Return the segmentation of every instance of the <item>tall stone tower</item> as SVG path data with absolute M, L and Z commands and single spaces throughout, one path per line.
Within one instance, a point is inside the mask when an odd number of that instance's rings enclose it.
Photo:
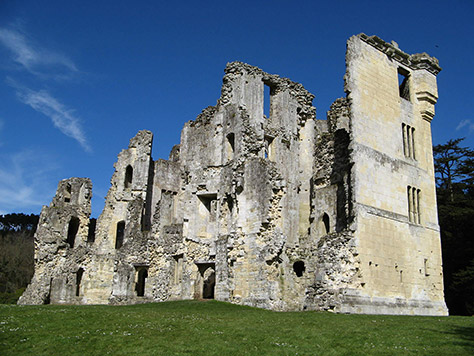
M 345 90 L 350 103 L 351 159 L 353 163 L 351 177 L 354 217 L 353 225 L 360 262 L 360 288 L 346 291 L 341 311 L 371 313 L 388 313 L 398 309 L 402 313 L 441 314 L 446 313 L 443 294 L 440 242 L 436 200 L 431 133 L 431 121 L 434 115 L 434 105 L 438 98 L 436 76 L 441 69 L 437 60 L 424 53 L 409 55 L 401 51 L 396 44 L 389 44 L 375 36 L 360 35 L 349 39 L 346 56 L 347 68 L 345 79 Z

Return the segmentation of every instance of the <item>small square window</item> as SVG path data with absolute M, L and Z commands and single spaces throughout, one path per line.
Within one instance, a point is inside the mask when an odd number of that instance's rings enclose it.
M 409 74 L 410 74 L 406 69 L 399 67 L 398 70 L 398 75 L 399 93 L 400 97 L 409 101 L 410 101 L 410 95 L 409 78 Z

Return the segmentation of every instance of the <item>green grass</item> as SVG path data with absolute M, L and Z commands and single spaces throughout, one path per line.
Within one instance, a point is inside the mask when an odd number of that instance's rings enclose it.
M 60 306 L 56 305 L 28 306 L 0 305 L 0 355 L 61 355 L 65 356 L 80 355 L 141 355 L 206 355 L 436 355 L 474 355 L 474 317 L 434 317 L 367 315 L 348 315 L 314 312 L 275 312 L 217 302 L 183 301 L 125 306 Z

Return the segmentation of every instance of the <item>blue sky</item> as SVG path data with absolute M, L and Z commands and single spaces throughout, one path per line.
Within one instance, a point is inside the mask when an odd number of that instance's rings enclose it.
M 180 131 L 185 122 L 193 119 L 207 106 L 214 105 L 219 97 L 223 71 L 227 62 L 240 60 L 301 83 L 316 96 L 317 118 L 323 119 L 331 103 L 342 95 L 346 39 L 357 33 L 375 34 L 387 41 L 395 40 L 403 51 L 410 53 L 426 52 L 438 58 L 443 70 L 438 76 L 439 98 L 432 126 L 434 144 L 443 143 L 451 138 L 466 136 L 465 144 L 474 148 L 473 86 L 474 30 L 474 0 L 430 1 L 282 1 L 108 1 L 64 1 L 0 0 L 0 167 L 0 214 L 16 212 L 39 213 L 42 205 L 49 205 L 59 180 L 75 176 L 91 178 L 93 183 L 93 216 L 98 216 L 103 206 L 117 154 L 128 145 L 128 140 L 143 128 L 154 132 L 153 159 L 167 158 L 172 145 L 179 143 Z

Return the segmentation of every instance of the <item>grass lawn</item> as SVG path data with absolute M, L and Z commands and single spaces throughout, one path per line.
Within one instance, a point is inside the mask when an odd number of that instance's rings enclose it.
M 80 355 L 194 355 L 376 355 L 474 355 L 474 317 L 435 317 L 368 315 L 349 315 L 315 312 L 275 312 L 214 301 L 180 301 L 163 303 L 122 306 L 60 306 L 56 305 L 32 306 L 0 305 L 0 355 L 61 355 L 65 356 Z

